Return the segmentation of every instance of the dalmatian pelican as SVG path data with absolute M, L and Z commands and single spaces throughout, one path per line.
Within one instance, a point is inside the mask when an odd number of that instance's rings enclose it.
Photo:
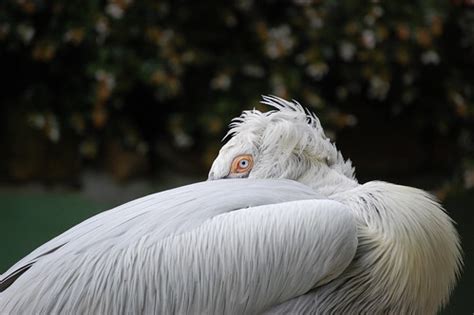
M 256 110 L 245 111 L 231 123 L 228 142 L 222 147 L 210 170 L 208 180 L 146 196 L 91 217 L 41 246 L 15 264 L 0 276 L 0 314 L 362 314 L 435 314 L 446 304 L 460 272 L 462 262 L 459 238 L 452 221 L 434 197 L 419 189 L 378 181 L 358 184 L 352 165 L 326 136 L 317 117 L 295 102 L 265 95 L 262 102 L 275 108 L 267 113 Z

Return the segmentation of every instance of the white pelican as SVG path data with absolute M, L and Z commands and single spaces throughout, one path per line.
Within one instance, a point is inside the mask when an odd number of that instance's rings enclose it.
M 460 271 L 461 253 L 458 236 L 451 220 L 430 194 L 417 189 L 378 181 L 358 184 L 351 165 L 325 136 L 317 117 L 307 112 L 296 102 L 290 102 L 274 97 L 264 97 L 263 102 L 277 109 L 264 113 L 254 110 L 245 112 L 231 124 L 231 139 L 223 146 L 210 171 L 208 181 L 149 195 L 97 215 L 81 223 L 36 249 L 0 276 L 0 314 L 328 314 L 434 314 L 446 304 Z

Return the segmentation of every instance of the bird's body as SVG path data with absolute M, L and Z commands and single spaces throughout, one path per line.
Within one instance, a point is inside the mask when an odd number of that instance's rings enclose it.
M 6 274 L 33 263 L 31 267 L 0 295 L 1 313 L 22 314 L 42 313 L 153 314 L 237 314 L 262 312 L 271 306 L 305 293 L 317 283 L 342 272 L 353 258 L 357 244 L 355 222 L 352 214 L 339 203 L 327 200 L 320 200 L 318 195 L 306 186 L 287 180 L 226 180 L 200 183 L 148 196 L 103 213 L 82 223 L 41 247 L 11 268 Z M 342 250 L 334 253 L 332 248 L 323 248 L 324 243 L 331 243 Z M 296 267 L 302 272 L 297 275 L 290 271 Z M 323 229 L 326 237 L 317 238 Z M 331 214 L 337 215 L 335 221 Z
M 267 113 L 245 112 L 233 125 L 233 137 L 222 149 L 211 169 L 208 181 L 144 197 L 90 218 L 42 246 L 21 260 L 0 277 L 0 314 L 52 313 L 145 314 L 313 314 L 348 313 L 433 314 L 446 304 L 460 269 L 460 250 L 458 236 L 449 217 L 431 196 L 418 189 L 381 182 L 357 183 L 352 167 L 326 138 L 316 118 L 305 113 L 299 105 L 274 98 L 265 98 L 265 102 L 279 110 Z

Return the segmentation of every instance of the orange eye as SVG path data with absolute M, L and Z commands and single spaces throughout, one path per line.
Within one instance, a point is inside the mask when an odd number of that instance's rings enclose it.
M 245 154 L 247 155 L 240 155 L 234 158 L 234 159 L 231 166 L 231 173 L 239 173 L 237 174 L 249 172 L 253 166 L 253 159 L 251 155 Z

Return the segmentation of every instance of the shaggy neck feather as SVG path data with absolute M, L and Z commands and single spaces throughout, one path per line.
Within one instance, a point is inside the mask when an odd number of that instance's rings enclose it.
M 341 302 L 340 306 L 330 305 L 331 311 L 344 311 L 344 301 L 347 307 L 360 305 L 360 311 L 373 313 L 414 314 L 435 314 L 447 302 L 460 269 L 460 250 L 457 233 L 452 225 L 451 220 L 438 203 L 427 193 L 418 189 L 381 182 L 370 182 L 333 195 L 332 198 L 349 206 L 360 219 L 359 232 L 359 245 L 355 259 L 338 283 L 332 284 L 333 293 L 339 297 L 331 300 Z M 397 224 L 390 224 L 394 217 L 398 217 Z M 353 292 L 358 292 L 358 297 L 354 296 Z
M 307 172 L 305 172 L 295 179 L 296 180 L 311 187 L 315 191 L 325 196 L 330 196 L 334 194 L 352 189 L 359 185 L 356 179 L 348 177 L 326 166 L 320 166 L 314 165 L 313 167 L 309 168 Z M 318 177 L 317 181 L 313 180 Z

